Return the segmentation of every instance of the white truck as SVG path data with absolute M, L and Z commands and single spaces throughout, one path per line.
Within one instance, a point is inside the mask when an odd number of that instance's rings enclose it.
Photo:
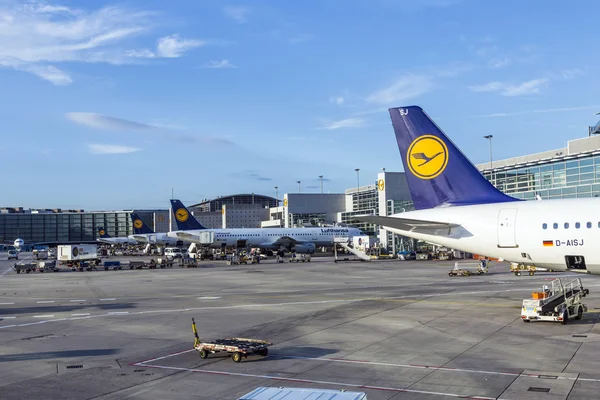
M 61 245 L 57 246 L 57 261 L 62 265 L 67 265 L 70 269 L 82 271 L 84 267 L 89 270 L 101 263 L 98 253 L 97 244 L 79 244 L 77 245 Z
M 311 400 L 316 399 L 339 400 L 367 400 L 367 395 L 363 392 L 352 392 L 341 390 L 313 389 L 309 388 L 269 387 L 259 387 L 253 391 L 237 399 L 240 400 Z

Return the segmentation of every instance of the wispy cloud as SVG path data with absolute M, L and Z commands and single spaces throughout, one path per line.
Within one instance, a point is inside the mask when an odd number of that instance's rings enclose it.
M 476 118 L 483 118 L 506 117 L 517 116 L 530 114 L 543 113 L 555 113 L 575 111 L 588 110 L 600 110 L 600 105 L 590 105 L 588 106 L 582 106 L 568 107 L 558 108 L 540 109 L 523 111 L 515 112 L 506 112 L 494 113 L 476 116 Z
M 565 79 L 573 79 L 579 76 L 583 76 L 585 72 L 581 69 L 577 68 L 571 68 L 573 69 L 568 69 L 561 71 L 560 72 L 561 77 Z
M 289 39 L 289 43 L 292 44 L 299 44 L 307 42 L 313 40 L 316 36 L 312 34 L 298 34 L 300 35 L 296 35 Z
M 187 51 L 194 48 L 203 46 L 208 42 L 194 39 L 183 39 L 177 34 L 166 36 L 158 39 L 155 52 L 149 49 L 138 49 L 128 50 L 125 54 L 130 57 L 139 58 L 177 58 L 182 56 Z
M 364 126 L 364 119 L 360 118 L 348 118 L 343 120 L 335 121 L 331 122 L 320 128 L 320 129 L 333 130 L 345 128 L 358 128 Z
M 66 118 L 76 123 L 90 127 L 95 128 L 109 130 L 146 130 L 157 129 L 157 127 L 124 119 L 95 113 L 83 112 L 70 112 L 65 114 Z
M 208 63 L 202 66 L 204 67 L 202 68 L 224 69 L 222 68 L 238 68 L 227 60 L 225 59 L 223 60 L 212 60 Z
M 72 78 L 68 74 L 61 70 L 53 66 L 49 65 L 27 65 L 23 67 L 18 67 L 22 70 L 33 74 L 54 84 L 58 86 L 64 85 L 68 85 L 72 83 Z
M 230 176 L 235 178 L 250 179 L 254 180 L 267 182 L 268 181 L 272 181 L 273 179 L 269 177 L 265 176 L 257 171 L 253 170 L 242 170 L 244 171 L 234 172 L 236 173 L 231 173 Z
M 92 10 L 86 10 L 37 2 L 0 1 L 0 66 L 28 72 L 57 85 L 66 85 L 74 82 L 69 73 L 53 64 L 67 62 L 83 62 L 90 63 L 101 62 L 118 65 L 134 62 L 136 58 L 177 57 L 190 48 L 202 45 L 203 41 L 183 39 L 176 35 L 166 36 L 158 40 L 156 52 L 145 49 L 123 51 L 124 46 L 137 36 L 148 35 L 153 29 L 155 13 L 113 6 Z
M 345 102 L 345 98 L 342 96 L 331 96 L 329 99 L 330 102 L 337 105 L 341 105 Z
M 488 65 L 492 68 L 502 68 L 507 66 L 511 64 L 512 60 L 505 56 L 497 58 L 495 58 L 491 59 L 488 63 Z
M 117 145 L 95 144 L 89 144 L 88 147 L 91 153 L 96 155 L 117 154 L 127 154 L 137 152 L 142 149 L 133 147 Z
M 539 93 L 542 86 L 549 82 L 549 78 L 540 78 L 531 80 L 518 84 L 494 81 L 483 85 L 470 86 L 469 89 L 474 92 L 496 92 L 504 96 L 518 96 Z
M 246 7 L 236 6 L 228 6 L 223 8 L 223 12 L 224 12 L 226 16 L 234 20 L 239 23 L 243 23 L 247 21 L 247 17 L 250 11 L 250 9 Z
M 385 105 L 393 103 L 402 102 L 419 96 L 430 91 L 434 88 L 434 84 L 432 78 L 428 76 L 409 74 L 397 80 L 388 87 L 381 89 L 369 95 L 366 99 L 367 102 Z

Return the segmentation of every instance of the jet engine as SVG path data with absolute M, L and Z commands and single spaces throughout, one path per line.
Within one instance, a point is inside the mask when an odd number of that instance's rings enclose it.
M 294 251 L 297 253 L 303 253 L 312 254 L 316 251 L 316 247 L 315 244 L 311 243 L 305 243 L 303 244 L 299 244 L 295 245 L 292 249 L 292 251 Z

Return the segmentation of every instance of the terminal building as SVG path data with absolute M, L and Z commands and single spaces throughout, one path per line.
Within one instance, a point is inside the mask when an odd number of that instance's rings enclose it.
M 277 198 L 258 194 L 241 194 L 219 197 L 189 206 L 191 212 L 204 227 L 213 228 L 297 227 L 316 226 L 355 226 L 367 234 L 378 238 L 382 246 L 394 251 L 412 249 L 413 241 L 387 231 L 379 226 L 359 221 L 355 217 L 361 215 L 389 216 L 414 209 L 404 172 L 387 172 L 383 170 L 371 184 L 348 189 L 343 193 L 284 193 L 281 203 Z M 600 196 L 600 134 L 600 123 L 595 127 L 591 127 L 588 137 L 569 141 L 564 148 L 476 165 L 484 176 L 501 191 L 513 197 L 528 200 Z M 74 242 L 96 241 L 99 227 L 103 227 L 113 237 L 131 235 L 133 230 L 130 217 L 132 210 L 87 212 L 82 210 L 0 208 L 0 243 L 12 243 L 17 237 L 29 242 Z M 134 210 L 156 232 L 165 232 L 177 229 L 171 209 L 159 210 Z
M 477 166 L 485 177 L 490 181 L 500 190 L 513 197 L 528 200 L 534 200 L 538 196 L 542 199 L 552 199 L 586 197 L 596 197 L 600 195 L 600 136 L 590 135 L 589 137 L 568 141 L 567 147 L 545 152 L 486 163 Z
M 143 210 L 87 212 L 82 210 L 43 209 L 3 208 L 0 211 L 0 244 L 12 244 L 17 237 L 23 239 L 26 243 L 39 242 L 50 244 L 60 242 L 79 243 L 96 241 L 99 227 L 103 227 L 108 234 L 114 237 L 131 235 L 133 230 L 130 214 L 134 211 L 138 213 L 141 219 L 156 232 L 168 231 L 169 225 L 169 210 Z

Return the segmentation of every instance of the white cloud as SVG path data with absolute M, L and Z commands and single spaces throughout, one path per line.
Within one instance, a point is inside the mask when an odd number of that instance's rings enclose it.
M 360 118 L 349 118 L 344 120 L 334 121 L 319 129 L 334 130 L 344 128 L 356 128 L 364 126 L 364 119 Z
M 488 63 L 488 65 L 492 68 L 501 68 L 507 66 L 511 64 L 511 60 L 507 57 L 505 56 L 503 57 L 491 59 Z
M 88 147 L 91 153 L 96 155 L 115 154 L 127 154 L 140 151 L 142 149 L 133 147 L 117 145 L 95 144 L 89 144 Z
M 518 96 L 539 93 L 541 87 L 550 80 L 546 78 L 530 80 L 519 84 L 506 83 L 495 81 L 482 85 L 470 86 L 469 89 L 475 92 L 497 92 L 504 96 Z
M 201 46 L 205 44 L 205 42 L 198 40 L 183 39 L 178 36 L 180 35 L 172 35 L 159 39 L 157 46 L 157 52 L 158 56 L 170 58 L 179 57 L 186 51 L 193 48 Z
M 239 23 L 243 23 L 247 21 L 247 15 L 248 15 L 250 11 L 249 9 L 245 7 L 233 6 L 228 6 L 223 8 L 223 12 L 230 18 L 235 20 Z
M 381 104 L 388 104 L 405 101 L 409 99 L 417 97 L 432 90 L 435 87 L 433 81 L 430 77 L 421 75 L 407 75 L 397 80 L 390 86 L 370 94 L 366 99 L 367 102 Z
M 342 96 L 333 96 L 329 98 L 329 100 L 330 102 L 336 104 L 336 105 L 340 105 L 344 103 L 345 102 L 345 98 Z
M 51 64 L 66 62 L 102 62 L 117 65 L 134 62 L 135 58 L 177 57 L 187 50 L 205 43 L 198 40 L 181 39 L 176 34 L 159 39 L 156 53 L 144 49 L 124 51 L 135 37 L 151 32 L 153 25 L 152 17 L 153 13 L 109 6 L 93 10 L 76 9 L 64 6 L 33 1 L 25 3 L 14 0 L 0 1 L 0 66 L 29 72 L 57 84 L 68 84 L 73 81 L 66 72 Z
M 72 83 L 72 78 L 68 74 L 61 70 L 53 66 L 31 65 L 19 68 L 31 73 L 56 85 L 67 85 Z
M 203 66 L 205 68 L 212 68 L 216 69 L 227 68 L 237 68 L 235 65 L 231 64 L 228 60 L 224 59 L 219 61 L 213 60 Z
M 584 74 L 583 70 L 582 70 L 578 68 L 574 68 L 572 69 L 564 70 L 560 72 L 561 76 L 565 79 L 573 79 L 578 76 L 583 76 Z
M 596 110 L 600 109 L 600 105 L 592 105 L 588 106 L 584 106 L 566 107 L 559 108 L 539 109 L 523 111 L 516 112 L 502 113 L 495 113 L 477 116 L 477 118 L 500 117 L 506 117 L 523 115 L 541 113 L 554 113 L 574 111 L 587 110 L 591 109 Z
M 154 126 L 118 118 L 95 113 L 83 112 L 72 112 L 64 114 L 66 118 L 76 123 L 90 127 L 95 128 L 109 130 L 144 130 L 157 129 Z

